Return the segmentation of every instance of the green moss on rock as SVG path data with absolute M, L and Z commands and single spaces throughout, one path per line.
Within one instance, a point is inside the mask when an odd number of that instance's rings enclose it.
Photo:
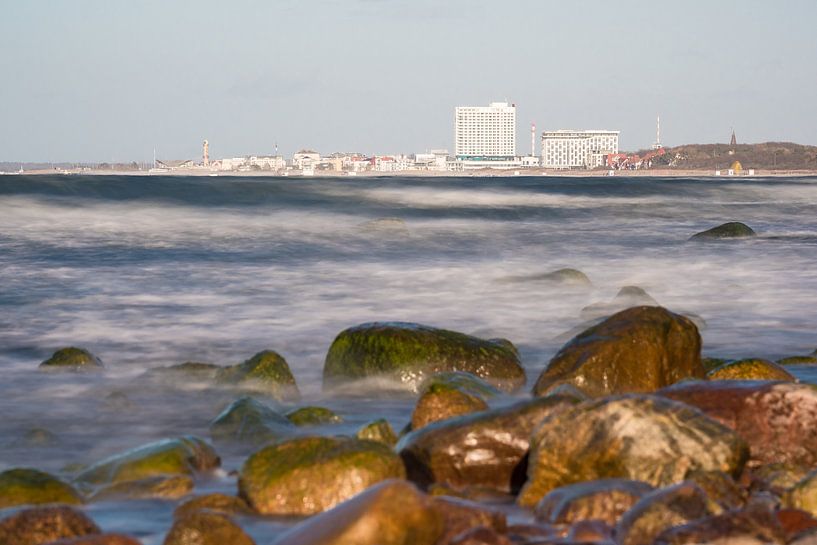
M 229 515 L 250 515 L 255 513 L 243 498 L 219 493 L 212 493 L 194 497 L 188 500 L 175 509 L 173 516 L 176 518 L 181 518 L 194 513 L 203 511 L 219 513 Z
M 118 500 L 157 499 L 178 499 L 190 494 L 194 488 L 194 481 L 189 475 L 161 475 L 140 480 L 117 483 L 100 489 L 89 498 L 90 502 Z
M 311 426 L 329 424 L 342 423 L 343 419 L 333 411 L 327 408 L 315 406 L 309 406 L 296 409 L 291 411 L 286 414 L 286 418 L 291 422 L 297 426 Z
M 85 349 L 74 347 L 68 347 L 57 350 L 49 359 L 42 362 L 39 367 L 41 370 L 54 371 L 58 370 L 79 372 L 82 371 L 101 371 L 104 367 L 102 361 Z
M 260 390 L 280 400 L 294 400 L 300 397 L 297 385 L 286 360 L 278 353 L 270 350 L 266 350 L 256 354 L 251 358 L 240 364 L 222 369 L 216 376 L 216 380 L 221 383 Z
M 67 504 L 82 504 L 82 496 L 70 485 L 51 475 L 34 469 L 20 468 L 5 471 L 0 474 L 0 509 L 22 505 L 36 505 L 56 503 Z
M 779 365 L 771 361 L 757 358 L 751 358 L 726 363 L 708 372 L 706 377 L 710 380 L 763 380 L 786 381 L 796 381 L 796 378 Z
M 368 423 L 361 427 L 356 434 L 357 439 L 378 442 L 392 448 L 397 444 L 398 439 L 394 430 L 388 421 L 384 419 L 379 419 Z
M 229 517 L 222 514 L 209 512 L 197 512 L 175 520 L 164 541 L 164 545 L 255 545 L 253 540 Z
M 250 397 L 245 396 L 233 402 L 218 415 L 210 424 L 210 434 L 214 441 L 221 443 L 239 443 L 255 445 L 259 445 L 290 436 L 295 432 L 295 428 L 291 421 L 266 405 Z
M 752 237 L 756 236 L 756 232 L 747 225 L 740 222 L 729 222 L 693 235 L 690 240 L 724 239 L 725 238 L 739 238 Z
M 486 399 L 494 397 L 501 394 L 502 392 L 484 380 L 471 373 L 458 371 L 452 372 L 443 372 L 434 374 L 424 381 L 419 389 L 422 394 L 429 388 L 435 385 L 440 384 L 456 388 L 466 393 Z M 498 339 L 494 342 L 501 342 Z
M 0 544 L 7 545 L 41 545 L 50 543 L 63 539 L 76 538 L 101 533 L 101 529 L 86 515 L 81 511 L 71 506 L 45 506 L 26 509 L 8 517 L 0 520 Z
M 486 410 L 490 407 L 481 396 L 466 392 L 456 386 L 440 382 L 434 382 L 425 388 L 423 393 L 418 400 L 412 415 L 411 426 L 414 431 L 434 422 Z

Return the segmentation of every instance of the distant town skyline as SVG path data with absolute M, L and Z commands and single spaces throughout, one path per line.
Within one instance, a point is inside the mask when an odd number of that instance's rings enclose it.
M 654 142 L 656 116 L 661 115 L 662 142 L 669 146 L 691 143 L 728 142 L 734 127 L 739 142 L 788 141 L 817 145 L 817 70 L 817 43 L 810 29 L 817 17 L 817 3 L 807 0 L 773 3 L 760 0 L 691 0 L 679 5 L 662 5 L 644 0 L 603 1 L 512 0 L 502 3 L 476 0 L 280 0 L 270 3 L 257 0 L 216 1 L 30 0 L 0 6 L 0 161 L 150 161 L 154 150 L 165 159 L 200 158 L 202 141 L 207 138 L 213 158 L 275 153 L 290 156 L 299 149 L 374 153 L 414 153 L 443 148 L 454 152 L 454 108 L 507 101 L 517 105 L 517 153 L 527 155 L 531 121 L 539 132 L 560 129 L 620 129 L 622 150 L 648 149 Z

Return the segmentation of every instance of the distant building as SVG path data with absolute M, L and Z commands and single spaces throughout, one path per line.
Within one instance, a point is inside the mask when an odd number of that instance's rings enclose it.
M 302 170 L 306 170 L 314 168 L 317 164 L 321 162 L 321 156 L 317 151 L 303 149 L 293 154 L 292 164 L 295 169 Z
M 558 169 L 587 169 L 599 167 L 605 165 L 605 156 L 619 154 L 619 131 L 591 130 L 582 131 L 566 130 L 542 132 L 542 167 Z
M 505 102 L 495 102 L 486 107 L 475 107 L 465 106 L 455 108 L 455 155 L 457 160 L 470 163 L 481 163 L 488 168 L 493 163 L 513 162 L 516 155 L 516 106 Z
M 250 167 L 259 168 L 257 169 L 275 171 L 284 170 L 286 167 L 286 162 L 284 158 L 280 156 L 251 156 L 248 161 Z

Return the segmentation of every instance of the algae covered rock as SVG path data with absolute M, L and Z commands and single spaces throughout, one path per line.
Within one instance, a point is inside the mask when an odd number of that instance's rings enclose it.
M 607 478 L 620 478 L 642 481 L 658 488 L 683 481 L 688 472 L 695 470 L 713 471 L 720 470 L 734 475 L 741 471 L 748 456 L 748 447 L 735 432 L 691 407 L 655 396 L 629 395 L 585 402 L 555 414 L 543 420 L 532 436 L 527 482 L 518 498 L 520 505 L 532 506 L 553 489 L 574 483 Z
M 160 475 L 139 480 L 120 482 L 101 488 L 89 498 L 90 502 L 121 500 L 154 499 L 179 499 L 191 493 L 194 488 L 194 481 L 189 475 Z
M 372 487 L 331 510 L 300 523 L 276 541 L 276 545 L 436 545 L 444 530 L 444 519 L 433 506 L 430 499 L 409 483 L 399 480 L 389 480 Z
M 579 270 L 571 268 L 564 268 L 545 273 L 522 276 L 516 276 L 503 279 L 508 282 L 535 282 L 563 287 L 567 286 L 582 287 L 592 287 L 592 283 L 586 274 Z
M 416 430 L 434 422 L 485 410 L 489 408 L 484 399 L 480 396 L 466 392 L 457 387 L 440 382 L 432 382 L 424 391 L 418 400 L 412 415 L 411 424 L 412 429 Z
M 21 468 L 8 470 L 0 473 L 0 509 L 21 505 L 36 505 L 56 503 L 67 504 L 82 504 L 82 496 L 70 485 L 51 475 L 34 469 Z
M 419 392 L 424 392 L 435 385 L 443 385 L 458 389 L 471 395 L 487 399 L 500 395 L 502 392 L 484 380 L 471 373 L 458 371 L 444 372 L 434 374 L 424 381 L 419 388 Z M 500 339 L 494 339 L 493 342 L 510 342 Z M 508 346 L 515 351 L 516 349 L 512 344 Z
M 398 438 L 392 427 L 388 421 L 384 419 L 379 419 L 368 423 L 361 427 L 356 434 L 357 439 L 372 441 L 380 443 L 393 448 L 398 442 Z
M 191 361 L 179 364 L 151 369 L 148 374 L 152 376 L 164 378 L 169 377 L 190 380 L 209 380 L 215 378 L 224 368 L 215 364 Z
M 280 400 L 290 400 L 299 399 L 300 395 L 293 375 L 286 360 L 276 352 L 268 350 L 257 353 L 251 358 L 240 364 L 224 368 L 217 373 L 216 378 L 218 382 L 262 391 Z
M 219 493 L 211 493 L 192 498 L 177 507 L 173 513 L 174 518 L 181 518 L 199 511 L 214 512 L 229 515 L 251 515 L 255 513 L 243 498 Z
M 542 395 L 559 384 L 570 384 L 593 397 L 620 393 L 639 392 L 650 392 L 690 377 L 704 377 L 705 373 L 701 361 L 701 339 L 696 326 L 686 318 L 659 307 L 635 307 L 618 313 L 575 337 L 556 354 L 538 380 L 534 388 L 534 395 Z
M 662 306 L 642 288 L 637 286 L 625 286 L 621 288 L 612 301 L 595 303 L 583 308 L 580 313 L 580 317 L 584 320 L 593 320 L 609 316 L 632 307 L 645 306 Z
M 395 323 L 368 323 L 345 330 L 336 337 L 327 354 L 323 373 L 324 387 L 329 388 L 360 379 L 384 379 L 400 385 L 399 387 L 416 392 L 426 377 L 442 371 L 467 371 L 506 391 L 514 391 L 525 384 L 525 372 L 519 360 L 518 353 L 504 342 L 497 340 L 485 340 L 459 333 L 416 324 Z
M 743 238 L 756 236 L 756 232 L 747 225 L 740 222 L 729 222 L 693 235 L 689 240 L 707 240 L 733 238 Z
M 238 443 L 256 445 L 291 436 L 295 431 L 295 426 L 290 420 L 266 405 L 250 397 L 244 397 L 240 398 L 232 403 L 219 414 L 210 424 L 210 436 L 218 443 Z
M 311 515 L 331 508 L 380 481 L 388 479 L 405 477 L 405 469 L 401 460 L 391 449 L 379 443 L 348 438 L 316 437 L 295 438 L 270 445 L 251 455 L 242 466 L 239 478 L 239 496 L 243 498 L 257 511 L 263 514 L 288 515 Z
M 554 489 L 543 497 L 536 506 L 535 513 L 537 520 L 551 524 L 571 524 L 583 520 L 600 520 L 611 526 L 615 525 L 619 518 L 644 496 L 655 489 L 645 482 L 622 479 L 601 479 L 601 480 L 578 483 Z
M 817 349 L 809 355 L 805 356 L 794 356 L 781 359 L 777 363 L 781 365 L 808 365 L 817 364 Z
M 231 519 L 223 514 L 208 512 L 198 512 L 176 519 L 162 544 L 166 545 L 255 545 L 253 540 Z
M 7 545 L 41 545 L 64 539 L 80 537 L 100 533 L 100 528 L 86 515 L 78 509 L 68 506 L 48 506 L 31 508 L 19 512 L 0 521 L 0 543 Z
M 313 426 L 327 424 L 343 423 L 343 418 L 330 409 L 316 406 L 309 406 L 296 409 L 291 411 L 286 414 L 286 418 L 292 423 L 297 426 Z
M 42 362 L 39 366 L 40 370 L 51 371 L 72 371 L 76 372 L 93 371 L 101 371 L 104 367 L 102 361 L 85 349 L 74 347 L 68 347 L 57 350 L 49 359 Z
M 761 380 L 784 381 L 796 381 L 796 378 L 778 364 L 767 360 L 755 358 L 750 358 L 726 363 L 712 370 L 707 373 L 707 378 L 711 380 Z

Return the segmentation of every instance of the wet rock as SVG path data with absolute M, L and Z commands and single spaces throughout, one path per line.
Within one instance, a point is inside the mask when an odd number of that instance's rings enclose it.
M 785 542 L 787 543 L 804 533 L 817 531 L 817 520 L 810 513 L 797 509 L 785 508 L 777 511 L 775 515 L 779 524 L 782 529 L 785 536 Z
M 773 512 L 769 510 L 757 508 L 748 508 L 745 510 L 731 511 L 688 522 L 682 525 L 664 530 L 656 538 L 654 544 L 659 545 L 678 545 L 708 543 L 734 543 L 763 545 L 764 544 L 782 544 L 786 542 L 783 530 Z
M 18 448 L 37 448 L 48 447 L 56 445 L 60 442 L 59 437 L 48 429 L 37 427 L 39 428 L 33 428 L 25 432 L 20 438 L 13 442 L 10 446 Z
M 154 368 L 148 371 L 149 376 L 160 377 L 164 378 L 167 377 L 191 380 L 205 381 L 214 379 L 223 369 L 221 366 L 209 363 L 195 362 L 185 362 L 183 363 L 170 366 Z
M 227 515 L 250 515 L 254 513 L 251 507 L 241 498 L 219 493 L 212 493 L 195 497 L 185 502 L 175 509 L 173 516 L 176 518 L 181 518 L 199 511 L 205 511 L 219 513 Z
M 580 313 L 580 317 L 585 320 L 593 320 L 606 317 L 632 307 L 649 306 L 660 307 L 660 304 L 642 288 L 635 286 L 626 286 L 621 288 L 612 301 L 596 303 L 583 308 Z
M 702 357 L 702 364 L 706 372 L 708 372 L 721 366 L 732 361 L 727 359 L 711 357 Z
M 0 521 L 0 543 L 11 545 L 41 545 L 53 542 L 61 539 L 72 538 L 101 533 L 100 528 L 86 515 L 81 511 L 75 508 L 67 506 L 51 506 L 47 507 L 39 507 L 23 510 Z
M 449 497 L 434 497 L 432 501 L 433 508 L 440 514 L 444 523 L 444 531 L 437 543 L 442 544 L 456 541 L 455 538 L 461 538 L 463 533 L 471 529 L 479 527 L 488 529 L 499 534 L 505 534 L 507 530 L 507 522 L 506 515 L 498 510 L 489 508 L 481 504 L 467 500 Z
M 260 352 L 241 364 L 224 368 L 217 373 L 216 379 L 219 383 L 232 385 L 261 391 L 279 400 L 296 400 L 301 397 L 293 375 L 286 360 L 276 352 L 268 350 Z
M 186 436 L 175 439 L 167 439 L 148 444 L 113 456 L 92 465 L 77 476 L 75 483 L 82 487 L 92 489 L 119 483 L 135 481 L 157 476 L 178 475 L 193 476 L 197 473 L 210 471 L 220 466 L 220 460 L 213 449 L 201 439 L 191 436 Z
M 49 543 L 48 545 L 142 545 L 139 541 L 131 537 L 119 534 L 98 534 L 75 538 L 65 539 Z
M 297 426 L 311 426 L 327 424 L 342 423 L 343 419 L 333 411 L 326 408 L 314 406 L 304 407 L 291 411 L 286 414 L 286 418 L 291 422 Z
M 575 523 L 571 526 L 566 537 L 566 541 L 576 543 L 604 543 L 613 544 L 613 528 L 602 520 L 583 520 Z
M 806 365 L 817 364 L 817 349 L 812 354 L 805 356 L 794 356 L 781 359 L 777 363 L 781 365 Z
M 537 520 L 551 524 L 571 524 L 583 520 L 600 520 L 610 525 L 615 525 L 619 518 L 646 494 L 653 491 L 653 487 L 644 482 L 621 479 L 603 479 L 601 480 L 578 483 L 554 489 L 543 497 L 536 506 L 535 513 Z
M 749 477 L 751 488 L 755 490 L 768 491 L 778 496 L 783 496 L 785 492 L 792 488 L 799 482 L 804 479 L 809 472 L 806 468 L 789 464 L 775 463 L 752 467 Z
M 701 377 L 705 375 L 700 356 L 701 338 L 695 325 L 687 319 L 658 307 L 636 307 L 621 312 L 579 335 L 563 347 L 550 362 L 547 368 L 540 376 L 534 388 L 534 395 L 542 395 L 555 385 L 566 383 L 574 386 L 592 397 L 631 392 L 650 392 L 690 377 Z
M 233 402 L 218 415 L 211 423 L 209 428 L 212 439 L 218 443 L 236 443 L 254 445 L 259 445 L 291 436 L 296 430 L 295 425 L 288 419 L 266 405 L 250 397 L 245 396 Z
M 461 333 L 414 324 L 396 322 L 363 324 L 343 331 L 335 339 L 327 354 L 323 373 L 324 387 L 329 388 L 356 380 L 376 378 L 395 382 L 402 388 L 416 392 L 426 377 L 435 373 L 447 371 L 466 371 L 482 378 L 491 384 L 505 391 L 514 391 L 525 384 L 525 372 L 519 360 L 518 353 L 502 342 L 478 339 Z
M 121 500 L 154 499 L 178 499 L 190 494 L 194 488 L 194 480 L 188 475 L 168 475 L 151 477 L 139 480 L 116 483 L 100 489 L 89 498 L 90 502 Z
M 522 276 L 514 276 L 502 280 L 509 282 L 536 282 L 549 284 L 562 287 L 566 286 L 585 287 L 593 287 L 592 283 L 586 274 L 576 269 L 569 268 L 565 268 L 545 273 Z
M 666 530 L 713 514 L 709 500 L 701 489 L 692 483 L 687 482 L 655 491 L 645 496 L 623 515 L 614 530 L 619 545 L 651 545 L 656 537 Z
M 439 543 L 450 545 L 512 545 L 511 540 L 507 537 L 498 533 L 493 529 L 482 526 L 477 526 L 466 530 L 451 539 L 447 541 L 442 541 Z
M 49 474 L 33 469 L 22 468 L 8 470 L 0 473 L 0 509 L 22 505 L 36 505 L 56 503 L 69 504 L 73 505 L 82 503 L 82 498 L 78 492 L 68 484 Z
M 74 347 L 68 347 L 57 350 L 49 359 L 44 361 L 39 365 L 39 369 L 49 371 L 71 371 L 75 372 L 94 371 L 101 371 L 104 367 L 102 361 L 85 349 Z
M 768 360 L 756 358 L 751 358 L 726 363 L 708 372 L 706 377 L 712 380 L 759 380 L 788 381 L 795 382 L 796 378 L 779 365 Z
M 508 527 L 507 535 L 511 538 L 512 542 L 526 544 L 531 543 L 542 544 L 552 542 L 567 534 L 563 531 L 564 527 L 554 527 L 549 525 L 531 524 L 513 524 Z
M 163 543 L 169 545 L 254 545 L 254 541 L 233 521 L 228 517 L 222 514 L 206 512 L 197 512 L 187 516 L 175 519 L 175 520 Z
M 531 432 L 538 423 L 551 414 L 564 410 L 576 402 L 573 398 L 550 396 L 519 403 L 509 407 L 482 412 L 434 423 L 403 437 L 397 447 L 405 463 L 410 479 L 424 487 L 439 483 L 455 489 L 478 487 L 502 493 L 515 493 L 524 483 Z
M 418 400 L 412 415 L 411 426 L 413 430 L 420 429 L 431 423 L 442 420 L 486 410 L 490 407 L 482 397 L 468 393 L 456 387 L 443 383 L 435 382 L 426 388 Z
M 392 427 L 386 419 L 378 419 L 366 424 L 358 430 L 356 437 L 361 440 L 365 440 L 377 442 L 393 448 L 397 443 L 398 439 Z
M 239 494 L 257 511 L 263 514 L 288 515 L 310 515 L 327 510 L 381 481 L 392 478 L 405 478 L 405 467 L 393 450 L 379 443 L 348 438 L 312 437 L 299 437 L 268 446 L 250 456 L 243 465 L 239 478 Z
M 114 411 L 128 411 L 134 409 L 135 405 L 126 393 L 121 391 L 114 391 L 105 396 L 102 402 L 102 404 L 105 410 Z
M 785 505 L 789 507 L 803 510 L 817 516 L 817 469 L 810 472 L 793 486 L 785 495 L 784 500 Z
M 423 382 L 419 389 L 419 392 L 424 392 L 435 385 L 442 385 L 458 389 L 468 394 L 485 399 L 489 399 L 502 394 L 499 390 L 482 379 L 471 373 L 465 372 L 456 371 L 448 372 L 436 373 Z M 490 341 L 499 343 L 508 341 L 501 339 L 493 339 Z M 512 344 L 508 344 L 509 348 L 515 351 L 516 349 Z
M 731 238 L 739 238 L 752 237 L 756 236 L 756 232 L 744 223 L 738 222 L 729 222 L 693 235 L 689 240 L 705 240 Z
M 409 483 L 399 480 L 389 480 L 374 486 L 331 510 L 300 523 L 276 541 L 276 545 L 435 545 L 444 530 L 443 516 L 432 506 L 430 499 Z
M 742 507 L 746 504 L 748 496 L 747 491 L 740 487 L 736 481 L 729 475 L 722 471 L 712 471 L 694 470 L 687 473 L 686 480 L 695 483 L 706 493 L 708 498 L 715 502 L 724 509 L 737 509 Z
M 805 384 L 759 381 L 712 381 L 708 382 L 686 382 L 661 390 L 658 394 L 698 408 L 709 416 L 737 432 L 749 444 L 752 460 L 760 464 L 784 463 L 796 466 L 817 467 L 817 414 L 817 387 Z
M 719 471 L 735 474 L 741 471 L 748 454 L 747 446 L 736 433 L 691 407 L 655 396 L 629 395 L 585 402 L 555 414 L 543 420 L 533 433 L 528 468 L 528 480 L 517 501 L 523 506 L 533 506 L 552 490 L 569 484 L 606 478 L 621 478 L 642 481 L 657 487 L 682 482 L 687 473 L 694 470 Z

